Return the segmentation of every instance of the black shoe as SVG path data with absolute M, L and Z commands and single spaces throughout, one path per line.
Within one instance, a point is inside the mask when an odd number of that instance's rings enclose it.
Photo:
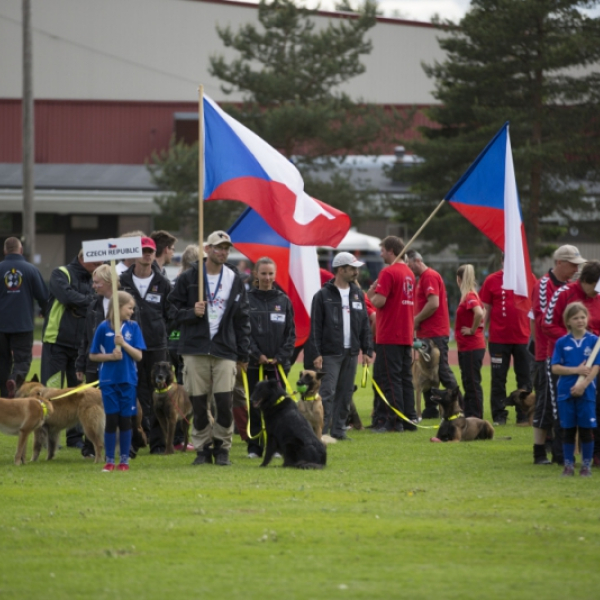
M 70 448 L 75 448 L 81 450 L 84 448 L 84 442 L 81 440 L 80 440 L 76 442 L 71 444 L 72 443 L 67 443 L 67 447 Z
M 412 432 L 417 431 L 417 427 L 414 423 L 410 422 L 403 422 L 401 425 L 404 431 L 408 431 Z
M 199 465 L 212 464 L 212 454 L 209 456 L 203 451 L 199 452 L 197 452 L 197 455 L 195 459 L 191 464 L 196 466 Z
M 498 419 L 494 421 L 493 425 L 496 426 L 505 426 L 506 424 L 506 419 Z
M 131 446 L 130 449 L 129 454 L 129 458 L 131 459 L 135 459 L 137 456 L 138 449 Z
M 374 427 L 373 429 L 372 427 L 372 432 L 375 433 L 381 434 L 384 433 L 389 433 L 389 430 L 384 427 Z
M 545 456 L 543 457 L 539 457 L 535 459 L 534 460 L 534 465 L 550 465 L 553 463 Z
M 215 464 L 219 466 L 229 466 L 232 464 L 229 459 L 229 452 L 225 450 L 220 450 L 216 456 L 215 457 Z
M 156 447 L 152 449 L 151 448 L 150 453 L 152 455 L 164 455 L 165 453 L 165 448 L 163 447 Z
M 353 440 L 346 435 L 347 434 L 343 434 L 338 436 L 334 435 L 330 436 L 339 441 L 351 441 Z

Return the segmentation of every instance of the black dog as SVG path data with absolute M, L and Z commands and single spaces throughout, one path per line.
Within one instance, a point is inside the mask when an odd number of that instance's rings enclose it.
M 287 396 L 276 380 L 265 380 L 257 384 L 251 398 L 253 406 L 260 409 L 263 413 L 267 437 L 267 441 L 264 458 L 261 467 L 266 467 L 278 450 L 284 457 L 283 467 L 292 467 L 304 469 L 322 469 L 326 463 L 326 447 L 316 436 L 311 426 L 306 419 L 299 411 L 294 401 Z

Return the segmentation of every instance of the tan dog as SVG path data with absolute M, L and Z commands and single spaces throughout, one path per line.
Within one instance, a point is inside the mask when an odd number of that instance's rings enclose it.
M 100 389 L 94 388 L 88 388 L 61 398 L 56 397 L 67 393 L 75 388 L 57 389 L 44 387 L 35 377 L 29 382 L 18 382 L 17 397 L 37 397 L 50 400 L 53 408 L 42 428 L 36 430 L 34 436 L 34 450 L 32 460 L 38 460 L 45 436 L 48 443 L 48 460 L 54 458 L 58 446 L 59 436 L 61 431 L 81 423 L 86 437 L 94 444 L 95 462 L 98 463 L 103 459 L 104 440 L 105 416 Z
M 319 391 L 324 373 L 310 370 L 304 370 L 299 373 L 299 378 L 297 382 L 297 389 L 300 394 L 300 398 L 298 402 L 298 409 L 310 424 L 316 436 L 325 444 L 336 443 L 336 439 L 328 435 L 323 436 L 324 412 L 322 402 Z
M 428 339 L 424 339 L 420 348 L 417 349 L 417 358 L 412 365 L 412 371 L 413 383 L 415 391 L 415 402 L 417 417 L 420 422 L 422 413 L 421 403 L 423 393 L 439 386 L 439 369 L 440 353 L 439 348 Z
M 461 410 L 461 393 L 459 387 L 452 390 L 447 390 L 431 389 L 431 400 L 436 403 L 442 408 L 443 418 L 435 438 L 431 438 L 431 441 L 438 442 L 451 442 L 468 441 L 488 439 L 493 439 L 494 435 L 494 429 L 488 421 L 474 417 L 465 418 Z
M 183 452 L 187 450 L 189 439 L 189 425 L 193 415 L 193 408 L 187 391 L 175 381 L 171 363 L 165 361 L 155 363 L 152 368 L 151 378 L 155 386 L 153 393 L 153 399 L 154 413 L 158 420 L 165 438 L 165 454 L 174 454 L 174 438 L 176 425 L 179 420 L 185 421 Z
M 0 398 L 0 432 L 10 435 L 18 435 L 18 440 L 17 451 L 15 455 L 15 465 L 25 464 L 27 444 L 29 434 L 43 426 L 46 421 L 52 413 L 53 408 L 51 402 L 40 398 L 26 397 L 25 398 L 11 399 Z
M 523 414 L 527 415 L 528 421 L 526 422 L 517 423 L 518 426 L 532 426 L 535 409 L 536 396 L 535 392 L 531 392 L 521 389 L 517 389 L 510 394 L 506 399 L 505 406 L 514 406 Z

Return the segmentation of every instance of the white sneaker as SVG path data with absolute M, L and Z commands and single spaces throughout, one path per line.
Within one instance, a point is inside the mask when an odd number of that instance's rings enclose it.
M 275 454 L 274 452 L 273 458 L 282 458 L 281 454 L 277 452 Z
M 259 455 L 253 452 L 249 452 L 251 453 L 248 453 L 247 458 L 252 459 L 260 458 Z

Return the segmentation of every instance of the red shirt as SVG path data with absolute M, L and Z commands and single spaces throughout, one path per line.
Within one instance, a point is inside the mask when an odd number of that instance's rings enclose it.
M 321 287 L 335 277 L 334 274 L 325 269 L 321 268 L 318 270 L 320 271 L 320 275 Z
M 547 346 L 548 357 L 552 357 L 556 341 L 567 333 L 563 318 L 564 311 L 567 305 L 573 302 L 580 302 L 584 304 L 589 312 L 587 329 L 595 335 L 600 335 L 600 294 L 592 298 L 588 297 L 581 286 L 579 281 L 575 281 L 564 285 L 557 290 L 553 296 L 547 308 L 543 325 L 543 331 L 548 340 L 548 348 Z
M 502 290 L 503 280 L 503 271 L 498 271 L 488 276 L 484 282 L 479 294 L 481 301 L 491 307 L 489 331 L 489 341 L 493 343 L 506 344 L 527 344 L 530 336 L 530 326 L 528 313 L 516 307 L 513 290 Z
M 476 306 L 480 306 L 483 310 L 483 304 L 477 294 L 472 291 L 467 294 L 463 301 L 462 300 L 457 308 L 455 322 L 455 335 L 458 351 L 468 351 L 481 349 L 485 349 L 485 342 L 483 325 L 484 320 L 483 318 L 477 330 L 474 335 L 465 335 L 461 334 L 461 327 L 472 327 L 475 315 L 473 311 Z
M 532 290 L 532 308 L 535 325 L 535 361 L 542 361 L 551 356 L 548 352 L 549 339 L 544 331 L 544 321 L 547 308 L 556 290 L 566 283 L 559 282 L 550 269 L 550 271 L 537 281 Z
M 427 338 L 449 336 L 450 327 L 448 306 L 445 285 L 441 275 L 431 268 L 427 268 L 420 276 L 416 285 L 415 304 L 415 314 L 420 313 L 426 303 L 429 296 L 432 295 L 438 296 L 439 300 L 439 306 L 433 314 L 418 325 L 417 333 L 417 337 L 422 338 Z
M 413 273 L 405 263 L 396 263 L 383 269 L 379 276 L 375 292 L 385 297 L 386 301 L 385 305 L 377 310 L 376 325 L 376 336 L 378 344 L 402 345 L 408 345 L 412 346 L 414 337 L 414 299 L 415 279 Z

